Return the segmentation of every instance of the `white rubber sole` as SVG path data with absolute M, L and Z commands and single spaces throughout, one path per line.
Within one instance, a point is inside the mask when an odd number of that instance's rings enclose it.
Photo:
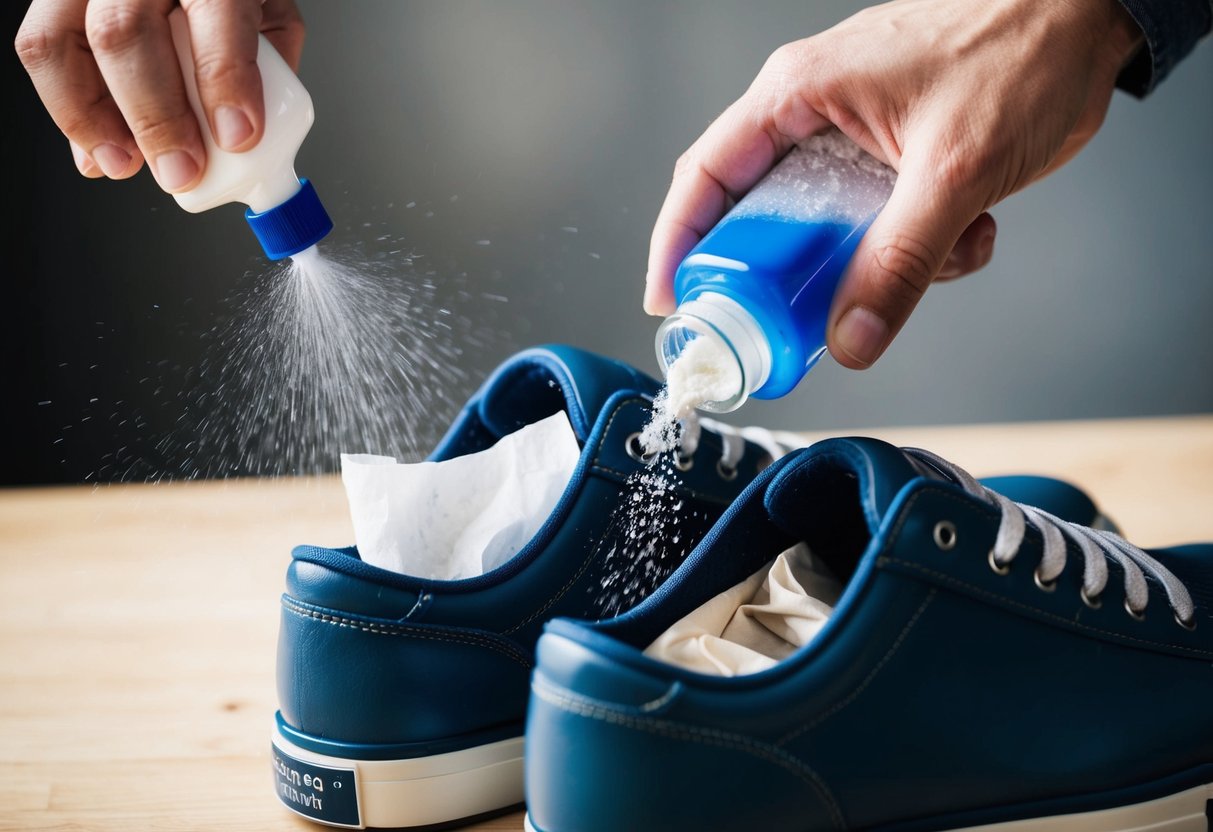
M 281 802 L 289 809 L 313 822 L 344 828 L 398 828 L 451 822 L 523 803 L 523 738 L 517 737 L 459 751 L 413 759 L 389 760 L 353 760 L 328 756 L 304 749 L 286 740 L 275 730 L 271 738 L 275 751 L 275 788 Z
M 1209 801 L 1213 801 L 1213 783 L 1146 802 L 1104 810 L 970 827 L 954 832 L 1211 832 L 1206 808 Z
M 1208 819 L 1206 806 L 1213 798 L 1213 783 L 1143 803 L 1110 809 L 954 829 L 950 832 L 1213 832 Z M 524 820 L 524 832 L 538 832 L 531 822 L 528 814 Z

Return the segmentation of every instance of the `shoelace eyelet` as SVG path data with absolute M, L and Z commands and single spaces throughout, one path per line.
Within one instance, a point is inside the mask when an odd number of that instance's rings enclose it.
M 716 471 L 722 480 L 729 482 L 737 478 L 739 472 L 737 468 L 729 468 L 724 465 L 722 460 L 718 460 L 716 464 Z
M 648 465 L 656 458 L 657 454 L 650 453 L 646 453 L 641 443 L 641 433 L 635 432 L 628 437 L 625 443 L 625 447 L 629 456 L 636 461 Z
M 1089 595 L 1084 586 L 1080 591 L 1080 596 L 1084 604 L 1092 610 L 1100 609 L 1102 605 L 1102 601 L 1099 595 L 1097 594 L 1093 596 Z
M 1134 611 L 1130 605 L 1128 598 L 1126 598 L 1124 602 L 1124 608 L 1130 617 L 1139 622 L 1145 621 L 1146 618 L 1144 609 L 1140 612 Z
M 1047 593 L 1051 593 L 1055 591 L 1057 586 L 1056 580 L 1050 581 L 1044 581 L 1041 576 L 1039 568 L 1034 571 L 1034 581 L 1038 589 Z
M 988 553 L 988 563 L 993 572 L 1001 576 L 1005 576 L 1009 574 L 1011 570 L 1010 563 L 1001 564 L 997 561 L 993 548 Z
M 1025 531 L 1032 526 L 1043 536 L 1043 553 L 1033 578 L 1042 591 L 1053 591 L 1055 582 L 1042 581 L 1040 570 L 1045 563 L 1058 573 L 1064 568 L 1068 550 L 1075 543 L 1082 552 L 1084 576 L 1092 576 L 1101 559 L 1119 562 L 1124 577 L 1125 593 L 1123 606 L 1127 614 L 1136 621 L 1144 621 L 1149 600 L 1144 595 L 1144 582 L 1154 580 L 1165 590 L 1170 608 L 1177 623 L 1189 630 L 1197 626 L 1191 594 L 1180 578 L 1147 552 L 1131 544 L 1103 523 L 1096 523 L 1102 528 L 1093 528 L 1065 520 L 1041 509 L 1013 501 L 992 491 L 962 469 L 929 452 L 914 448 L 903 449 L 922 470 L 936 472 L 961 487 L 965 493 L 997 509 L 999 516 L 997 556 L 992 548 L 988 555 L 988 565 L 996 574 L 1007 575 L 1023 541 Z M 1083 603 L 1096 610 L 1101 606 L 1100 599 L 1087 593 L 1084 580 Z M 1142 600 L 1141 610 L 1134 610 L 1129 597 Z
M 933 531 L 933 539 L 938 548 L 942 551 L 950 551 L 956 546 L 958 539 L 957 531 L 955 526 L 952 522 L 945 520 L 941 520 L 935 524 Z
M 686 472 L 692 469 L 694 464 L 694 457 L 691 455 L 684 455 L 680 452 L 675 455 L 674 464 L 677 469 L 681 472 Z

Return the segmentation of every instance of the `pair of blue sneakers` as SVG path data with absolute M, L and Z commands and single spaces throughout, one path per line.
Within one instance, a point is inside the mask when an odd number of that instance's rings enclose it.
M 670 461 L 672 476 L 655 475 L 637 442 L 658 383 L 632 368 L 569 347 L 526 350 L 500 367 L 467 405 L 430 459 L 441 460 L 484 449 L 505 435 L 563 409 L 582 447 L 581 459 L 558 505 L 536 536 L 508 563 L 480 577 L 457 581 L 422 580 L 365 565 L 355 549 L 296 548 L 288 571 L 278 655 L 279 710 L 272 742 L 276 791 L 285 806 L 320 823 L 355 828 L 413 827 L 464 821 L 516 807 L 525 797 L 533 832 L 648 830 L 1101 830 L 1209 830 L 1213 780 L 1213 545 L 1144 552 L 1113 534 L 1086 494 L 1063 482 L 1030 476 L 976 480 L 925 450 L 901 450 L 872 439 L 832 439 L 783 456 L 769 441 L 706 422 Z M 672 624 L 801 541 L 845 586 L 830 619 L 811 642 L 766 671 L 728 678 L 701 674 L 648 657 L 642 651 Z M 667 511 L 639 516 L 628 507 L 657 489 Z

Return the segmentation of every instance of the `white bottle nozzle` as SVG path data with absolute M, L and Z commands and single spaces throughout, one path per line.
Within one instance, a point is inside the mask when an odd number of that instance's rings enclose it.
M 705 292 L 679 305 L 677 311 L 662 322 L 656 336 L 657 359 L 664 375 L 669 376 L 671 369 L 691 343 L 698 339 L 710 339 L 717 342 L 722 349 L 713 350 L 712 355 L 722 355 L 736 361 L 736 374 L 729 374 L 738 381 L 726 395 L 697 405 L 702 409 L 714 412 L 728 412 L 739 408 L 753 392 L 765 384 L 771 371 L 772 357 L 770 345 L 757 320 L 735 300 L 719 292 Z

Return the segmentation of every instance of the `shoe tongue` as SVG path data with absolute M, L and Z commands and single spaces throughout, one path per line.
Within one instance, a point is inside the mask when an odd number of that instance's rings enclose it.
M 604 405 L 617 391 L 626 390 L 650 396 L 655 395 L 660 386 L 654 379 L 623 363 L 568 346 L 548 345 L 520 352 L 498 368 L 482 387 L 478 408 L 480 420 L 493 433 L 504 436 L 562 410 L 567 413 L 577 438 L 583 443 L 587 440 Z
M 770 483 L 763 501 L 774 522 L 802 539 L 811 532 L 817 537 L 834 518 L 862 516 L 867 535 L 875 534 L 896 497 L 907 483 L 917 478 L 944 479 L 938 473 L 910 457 L 893 445 L 871 438 L 841 438 L 822 441 L 813 445 Z M 864 530 L 851 528 L 852 533 L 859 535 Z

